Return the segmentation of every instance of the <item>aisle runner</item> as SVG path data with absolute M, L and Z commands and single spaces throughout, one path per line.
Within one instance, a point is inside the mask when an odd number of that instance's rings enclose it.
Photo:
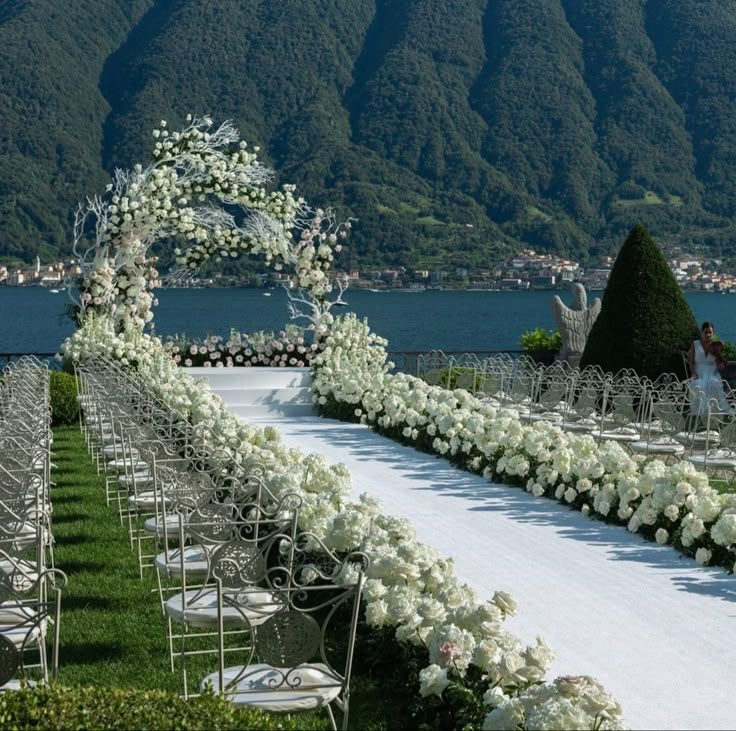
M 324 454 L 330 462 L 344 462 L 352 472 L 355 494 L 366 492 L 381 499 L 387 513 L 413 520 L 419 538 L 455 560 L 457 574 L 487 600 L 498 588 L 510 592 L 519 603 L 519 616 L 508 621 L 509 629 L 528 642 L 539 632 L 556 651 L 557 659 L 548 677 L 564 674 L 589 674 L 598 678 L 622 703 L 630 727 L 638 729 L 708 729 L 736 727 L 736 697 L 732 672 L 736 664 L 736 578 L 719 570 L 703 568 L 668 547 L 647 542 L 621 528 L 592 521 L 549 500 L 533 498 L 520 489 L 490 483 L 452 467 L 446 462 L 397 444 L 361 426 L 314 418 L 254 422 L 261 426 L 274 423 L 288 445 Z

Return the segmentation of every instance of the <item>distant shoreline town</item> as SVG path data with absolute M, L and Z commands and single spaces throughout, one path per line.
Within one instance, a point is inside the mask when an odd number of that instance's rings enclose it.
M 351 289 L 413 291 L 445 289 L 502 291 L 547 290 L 562 290 L 574 282 L 580 282 L 590 290 L 605 290 L 614 262 L 614 257 L 605 256 L 590 260 L 585 266 L 575 261 L 526 249 L 513 257 L 487 269 L 471 269 L 461 266 L 449 267 L 443 270 L 413 269 L 405 267 L 341 271 L 336 271 L 333 278 L 346 282 Z M 736 293 L 736 273 L 723 272 L 721 259 L 702 257 L 673 248 L 664 252 L 669 265 L 682 289 L 686 291 L 725 292 Z M 76 261 L 60 261 L 42 265 L 38 256 L 34 265 L 27 268 L 10 268 L 0 265 L 0 286 L 16 287 L 41 286 L 52 289 L 61 289 L 81 275 L 81 268 Z M 239 275 L 216 274 L 175 284 L 177 287 L 206 288 L 246 287 L 265 288 L 291 285 L 288 273 L 271 271 L 266 273 L 251 273 Z

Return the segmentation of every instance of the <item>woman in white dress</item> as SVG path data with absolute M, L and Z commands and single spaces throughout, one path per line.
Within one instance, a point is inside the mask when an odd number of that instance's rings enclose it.
M 723 358 L 720 343 L 713 341 L 714 328 L 711 322 L 704 322 L 701 329 L 701 337 L 693 342 L 689 352 L 689 360 L 692 379 L 690 384 L 691 398 L 691 410 L 694 415 L 703 416 L 707 414 L 708 408 L 719 413 L 733 413 L 733 407 L 728 401 L 725 394 L 721 372 L 726 367 L 726 362 Z

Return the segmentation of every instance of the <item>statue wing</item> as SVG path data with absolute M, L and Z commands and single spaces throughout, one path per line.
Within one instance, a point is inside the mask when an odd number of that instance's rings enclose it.
M 559 296 L 555 295 L 552 299 L 552 308 L 553 316 L 559 330 L 562 331 L 564 322 L 565 324 L 569 318 L 567 316 L 570 310 L 562 301 Z
M 562 335 L 563 341 L 563 348 L 575 341 L 576 336 L 585 336 L 585 328 L 582 319 L 583 312 L 575 310 L 567 306 L 560 300 L 559 296 L 554 296 L 552 304 L 553 312 L 558 328 Z
M 600 313 L 602 305 L 601 298 L 596 298 L 586 312 L 586 324 L 589 332 Z

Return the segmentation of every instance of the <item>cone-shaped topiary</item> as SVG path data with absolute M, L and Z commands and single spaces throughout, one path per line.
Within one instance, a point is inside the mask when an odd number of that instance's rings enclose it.
M 662 253 L 642 225 L 637 225 L 628 236 L 617 257 L 603 298 L 601 311 L 590 333 L 580 366 L 598 365 L 606 371 L 614 373 L 622 368 L 634 368 L 638 374 L 653 378 L 668 372 L 685 376 L 681 352 L 688 350 L 699 331 L 692 312 Z

